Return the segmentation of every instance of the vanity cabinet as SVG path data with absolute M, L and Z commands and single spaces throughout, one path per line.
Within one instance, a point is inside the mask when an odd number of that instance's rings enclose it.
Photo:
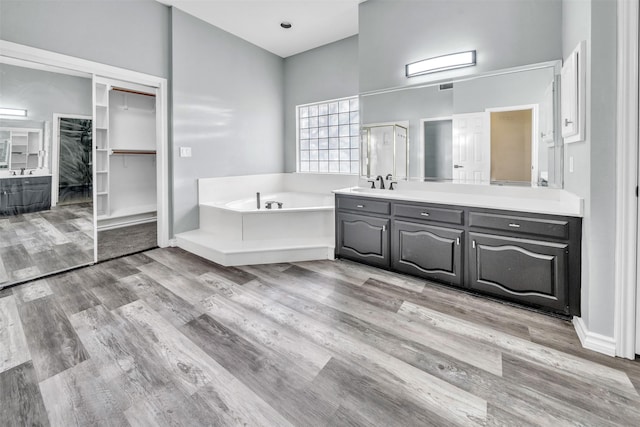
M 370 265 L 386 268 L 389 264 L 390 253 L 389 248 L 389 219 L 354 213 L 341 212 L 336 215 L 337 221 L 337 251 L 339 256 L 366 263 Z
M 463 276 L 462 260 L 463 246 L 463 230 L 452 229 L 415 222 L 394 219 L 392 224 L 391 255 L 391 267 L 395 270 L 456 285 L 461 287 Z
M 35 177 L 11 178 L 6 178 L 0 179 L 0 215 L 14 215 L 41 211 L 50 209 L 51 203 L 51 176 L 33 176 Z
M 469 287 L 472 289 L 518 301 L 549 308 L 559 311 L 564 311 L 568 304 L 568 244 L 483 234 L 470 232 L 469 237 Z
M 545 310 L 570 315 L 580 315 L 581 234 L 582 218 L 531 213 L 393 200 L 379 200 L 336 194 L 336 255 L 391 270 L 406 273 Z

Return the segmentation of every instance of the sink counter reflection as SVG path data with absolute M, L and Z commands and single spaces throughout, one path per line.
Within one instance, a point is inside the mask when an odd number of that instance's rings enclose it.
M 403 182 L 400 189 L 394 190 L 368 188 L 366 185 L 335 190 L 334 194 L 344 194 L 354 196 L 433 203 L 451 205 L 460 205 L 484 208 L 580 217 L 583 215 L 583 199 L 567 191 L 558 189 L 519 187 L 499 187 L 458 184 L 445 184 L 439 183 L 430 185 L 423 182 L 421 186 L 413 185 L 409 182 Z

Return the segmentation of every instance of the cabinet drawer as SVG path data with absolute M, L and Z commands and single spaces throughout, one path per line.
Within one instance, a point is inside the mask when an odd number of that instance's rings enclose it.
M 345 209 L 365 212 L 368 213 L 372 213 L 388 215 L 390 212 L 390 202 L 358 198 L 349 198 L 337 197 L 337 209 Z
M 464 213 L 462 209 L 458 209 L 438 208 L 429 206 L 404 204 L 394 203 L 394 215 L 410 218 L 442 222 L 459 225 L 463 224 Z
M 565 239 L 569 239 L 569 225 L 568 221 L 560 220 L 537 218 L 532 218 L 508 215 L 502 215 L 486 213 L 469 212 L 469 226 L 504 231 L 530 234 Z

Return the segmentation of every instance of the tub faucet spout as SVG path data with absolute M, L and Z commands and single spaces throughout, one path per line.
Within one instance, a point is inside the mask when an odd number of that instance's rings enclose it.
M 261 209 L 260 194 L 260 192 L 257 192 L 256 195 L 257 204 L 257 208 L 258 210 Z

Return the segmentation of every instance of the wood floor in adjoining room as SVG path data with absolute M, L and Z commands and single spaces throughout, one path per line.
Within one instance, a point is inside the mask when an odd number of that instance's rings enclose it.
M 217 426 L 221 425 L 298 426 L 349 425 L 393 426 L 456 425 L 594 425 L 640 425 L 640 362 L 611 358 L 582 349 L 569 322 L 460 292 L 434 284 L 345 261 L 325 261 L 240 267 L 221 267 L 178 249 L 156 249 L 0 291 L 0 423 L 4 426 L 41 425 L 67 426 L 128 425 Z

